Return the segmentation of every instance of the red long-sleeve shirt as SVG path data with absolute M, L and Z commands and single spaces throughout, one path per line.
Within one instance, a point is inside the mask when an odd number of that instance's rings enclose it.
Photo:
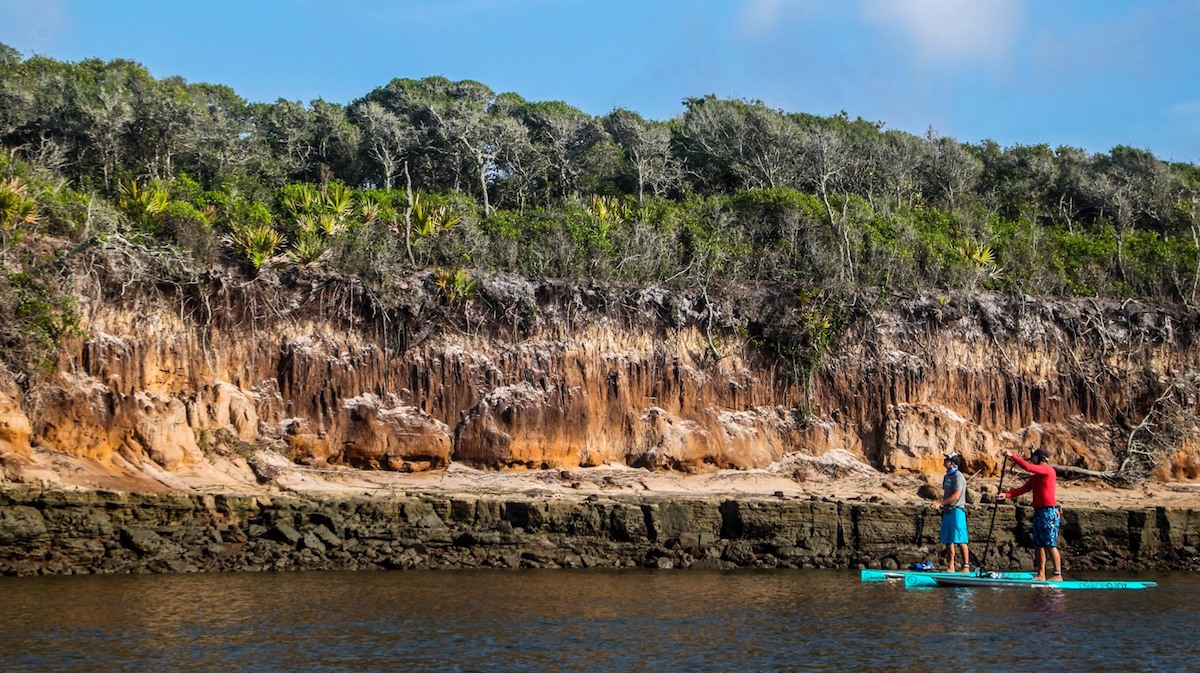
M 1056 505 L 1056 471 L 1049 463 L 1034 464 L 1016 455 L 1011 455 L 1012 460 L 1018 465 L 1032 474 L 1030 478 L 1021 486 L 1005 493 L 1006 498 L 1013 498 L 1032 490 L 1034 507 L 1051 507 Z

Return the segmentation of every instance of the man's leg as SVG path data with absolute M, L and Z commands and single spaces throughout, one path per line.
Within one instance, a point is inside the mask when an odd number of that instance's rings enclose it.
M 1053 576 L 1050 579 L 1055 581 L 1062 580 L 1061 563 L 1061 558 L 1059 550 L 1057 547 L 1050 547 L 1050 554 L 1053 562 L 1054 572 Z
M 970 559 L 968 545 L 964 543 L 960 545 L 963 559 L 961 570 L 964 572 L 968 572 L 970 568 Z
M 1034 578 L 1035 580 L 1046 580 L 1045 574 L 1046 556 L 1045 548 L 1041 547 L 1038 547 L 1035 554 L 1036 558 L 1035 568 L 1036 572 Z
M 948 559 L 948 563 L 947 567 L 949 572 L 954 572 L 956 569 L 956 562 L 955 545 L 951 543 L 946 545 Z

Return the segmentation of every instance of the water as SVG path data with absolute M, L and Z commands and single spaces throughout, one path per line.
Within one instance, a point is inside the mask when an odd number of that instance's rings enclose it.
M 1183 573 L 1142 574 L 1161 585 L 1148 591 L 1062 591 L 1023 589 L 904 589 L 899 583 L 863 584 L 855 571 L 419 571 L 0 578 L 0 671 L 551 671 L 613 671 L 1004 670 L 1180 671 L 1200 662 L 1200 575 Z

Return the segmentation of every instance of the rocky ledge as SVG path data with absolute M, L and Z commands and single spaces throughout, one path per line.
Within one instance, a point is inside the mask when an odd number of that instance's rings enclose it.
M 430 568 L 802 568 L 897 567 L 938 555 L 936 514 L 918 506 L 793 497 L 554 496 L 496 496 L 399 493 L 389 497 L 322 498 L 234 495 L 137 494 L 120 492 L 15 489 L 0 491 L 0 572 L 8 575 L 296 570 L 348 570 Z M 1067 569 L 1200 569 L 1200 510 L 1186 506 L 1114 509 L 1065 509 L 1061 540 Z M 997 510 L 991 567 L 1028 567 L 1030 508 L 1005 505 Z M 977 539 L 973 552 L 979 554 L 992 516 L 987 506 L 973 509 L 968 522 Z

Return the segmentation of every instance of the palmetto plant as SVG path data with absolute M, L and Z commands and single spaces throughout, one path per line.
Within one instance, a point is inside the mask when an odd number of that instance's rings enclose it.
M 316 213 L 322 210 L 323 202 L 322 194 L 309 184 L 297 184 L 290 186 L 290 193 L 283 197 L 282 204 L 285 211 L 292 217 L 297 219 L 304 215 Z
M 8 180 L 0 183 L 0 238 L 0 242 L 6 247 L 12 233 L 18 231 L 22 228 L 36 224 L 39 220 L 36 201 L 31 197 L 27 196 L 27 187 L 19 178 L 13 177 Z
M 223 240 L 238 252 L 243 255 L 255 270 L 259 269 L 274 256 L 276 250 L 286 242 L 285 237 L 268 224 L 262 224 L 243 227 L 235 227 L 232 233 L 225 236 Z
M 368 225 L 373 224 L 376 220 L 380 219 L 382 209 L 379 203 L 365 198 L 360 204 L 360 214 L 364 223 Z
M 981 277 L 985 276 L 994 280 L 999 279 L 1003 271 L 997 264 L 994 251 L 988 245 L 969 242 L 959 248 L 959 251 L 973 267 L 977 280 Z
M 131 180 L 119 185 L 119 205 L 133 223 L 143 228 L 152 229 L 159 224 L 162 213 L 166 210 L 169 200 L 169 192 L 155 185 L 140 186 L 136 181 Z
M 633 215 L 633 211 L 629 203 L 617 197 L 593 195 L 587 205 L 586 210 L 592 217 L 593 228 L 587 234 L 592 243 L 606 246 L 610 243 L 610 239 L 613 228 L 630 220 Z
M 968 242 L 959 249 L 960 253 L 971 263 L 978 269 L 994 268 L 996 265 L 996 260 L 994 252 L 988 245 L 978 244 Z
M 322 213 L 316 217 L 316 230 L 322 235 L 328 238 L 333 237 L 341 233 L 345 227 L 345 223 L 343 219 L 332 213 Z
M 330 213 L 340 220 L 347 218 L 354 211 L 354 199 L 351 190 L 345 186 L 338 183 L 332 183 L 326 189 L 322 198 L 325 212 Z
M 287 254 L 289 258 L 302 266 L 308 267 L 317 265 L 328 257 L 329 250 L 327 241 L 315 232 L 301 231 Z
M 596 218 L 610 225 L 620 224 L 629 220 L 633 213 L 630 205 L 618 197 L 593 195 L 588 205 L 588 211 Z
M 333 239 L 344 231 L 346 225 L 343 220 L 331 212 L 321 212 L 319 213 L 302 213 L 296 219 L 295 238 L 291 248 L 287 254 L 288 258 L 303 266 L 314 266 L 326 260 L 329 256 L 330 244 Z
M 471 278 L 465 270 L 460 268 L 452 273 L 441 269 L 437 270 L 435 276 L 435 283 L 442 293 L 444 301 L 448 304 L 454 304 L 467 300 L 474 292 L 477 285 L 477 280 Z
M 420 238 L 427 238 L 435 235 L 442 231 L 450 229 L 461 221 L 457 215 L 444 205 L 436 208 L 429 207 L 421 200 L 421 196 L 417 193 L 412 200 L 412 210 L 415 232 Z

